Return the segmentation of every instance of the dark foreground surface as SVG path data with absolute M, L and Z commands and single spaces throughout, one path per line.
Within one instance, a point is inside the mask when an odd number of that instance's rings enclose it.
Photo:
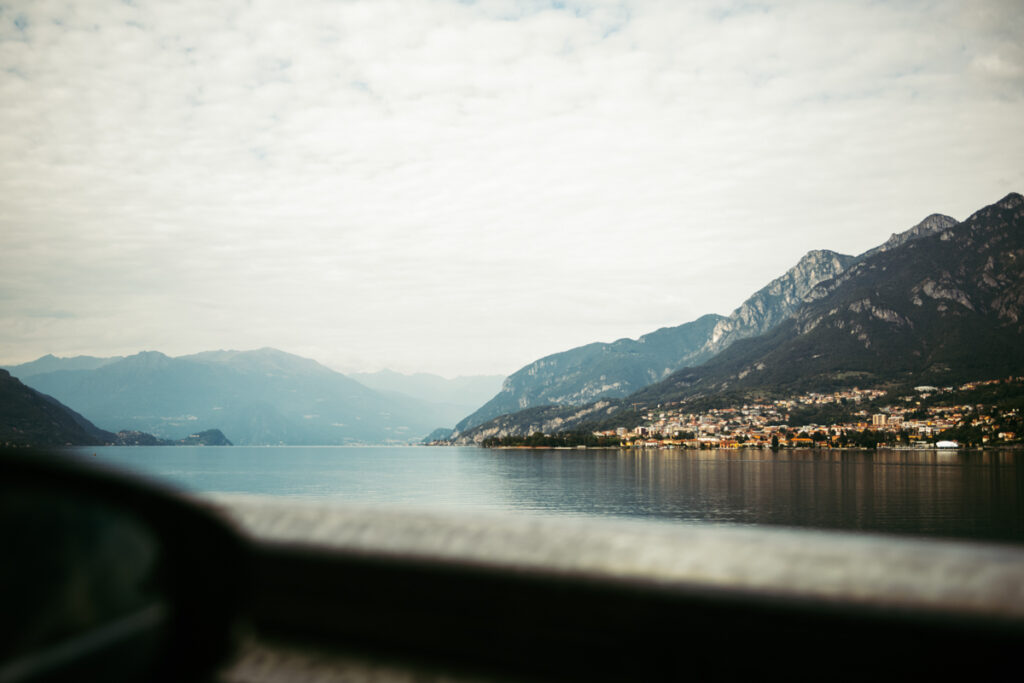
M 4 604 L 15 606 L 0 617 L 0 679 L 11 683 L 44 680 L 346 680 L 748 680 L 773 677 L 791 680 L 889 680 L 944 679 L 952 669 L 978 680 L 996 679 L 1015 669 L 1024 634 L 1024 548 L 1020 544 L 928 539 L 893 535 L 658 520 L 511 514 L 506 510 L 420 508 L 231 494 L 190 497 L 93 465 L 91 460 L 18 452 L 3 455 L 1 536 L 13 559 L 4 568 Z M 229 648 L 241 636 L 241 652 Z
M 1024 638 L 1024 548 L 858 534 L 612 521 L 407 512 L 221 496 L 216 505 L 245 530 L 269 544 L 256 577 L 257 594 L 253 622 L 262 637 L 247 640 L 223 676 L 225 681 L 286 680 L 362 681 L 463 680 L 748 680 L 758 678 L 800 680 L 903 680 L 942 675 L 951 666 L 966 666 L 981 680 L 996 678 Z M 325 561 L 318 548 L 343 550 L 345 557 Z

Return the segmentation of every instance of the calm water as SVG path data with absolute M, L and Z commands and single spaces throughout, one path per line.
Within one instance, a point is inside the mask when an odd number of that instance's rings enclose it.
M 1024 542 L 1024 453 L 904 451 L 855 452 L 805 451 L 538 451 L 450 448 L 234 447 L 223 448 L 153 447 L 115 447 L 78 450 L 81 456 L 139 471 L 195 493 L 233 492 L 337 501 L 427 507 L 498 510 L 573 516 L 617 516 L 743 524 L 762 524 L 877 531 Z

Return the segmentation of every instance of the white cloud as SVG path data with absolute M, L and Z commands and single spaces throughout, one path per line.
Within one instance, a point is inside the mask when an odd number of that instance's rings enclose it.
M 37 0 L 5 6 L 0 18 L 0 271 L 0 361 L 20 361 L 46 353 L 129 353 L 144 347 L 175 353 L 218 347 L 278 346 L 331 362 L 457 373 L 510 372 L 534 358 L 589 341 L 639 334 L 712 311 L 725 313 L 812 248 L 862 251 L 935 210 L 961 216 L 1024 185 L 1024 58 L 1018 39 L 1024 28 L 1012 3 L 781 3 L 756 7 L 738 3 L 604 3 L 427 2 L 167 3 L 68 3 Z M 73 312 L 73 317 L 40 317 L 40 311 Z

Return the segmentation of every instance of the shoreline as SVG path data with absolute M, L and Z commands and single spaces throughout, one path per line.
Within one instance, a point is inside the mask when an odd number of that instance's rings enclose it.
M 478 446 L 488 450 L 539 450 L 543 451 L 556 450 L 573 451 L 577 450 L 596 451 L 612 450 L 616 451 L 627 450 L 640 450 L 707 451 L 856 451 L 892 451 L 957 453 L 971 451 L 1013 451 L 1024 450 L 1024 444 L 971 447 L 915 447 L 881 446 L 877 448 L 861 447 L 780 447 L 775 449 L 758 446 L 754 447 L 723 448 L 719 447 L 700 448 L 672 445 L 648 445 L 597 446 L 593 447 L 577 446 Z

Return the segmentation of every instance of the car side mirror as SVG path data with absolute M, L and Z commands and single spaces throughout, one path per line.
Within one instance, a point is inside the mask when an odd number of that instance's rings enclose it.
M 4 558 L 0 563 L 0 683 L 47 680 L 188 680 L 208 673 L 231 652 L 232 629 L 249 583 L 246 542 L 225 521 L 196 503 L 140 479 L 83 463 L 73 458 L 28 451 L 6 451 L 0 454 L 0 545 Z

